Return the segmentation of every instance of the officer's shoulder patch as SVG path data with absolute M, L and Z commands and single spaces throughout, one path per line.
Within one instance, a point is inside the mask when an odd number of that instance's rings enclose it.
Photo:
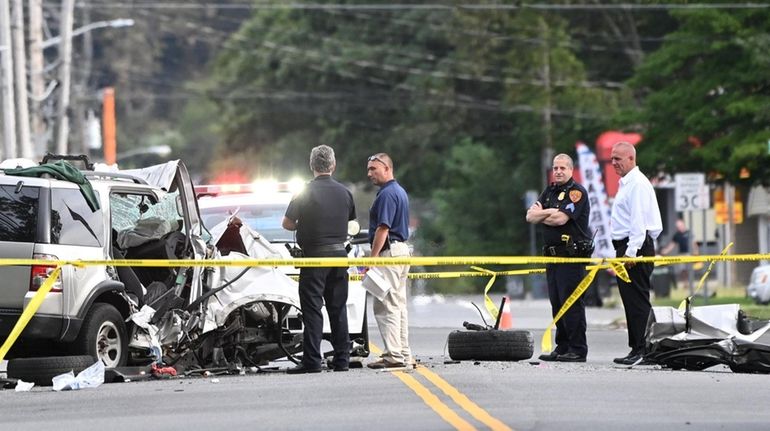
M 579 202 L 582 197 L 582 193 L 581 191 L 577 189 L 572 189 L 574 190 L 570 190 L 569 195 L 570 200 L 574 203 L 575 203 Z

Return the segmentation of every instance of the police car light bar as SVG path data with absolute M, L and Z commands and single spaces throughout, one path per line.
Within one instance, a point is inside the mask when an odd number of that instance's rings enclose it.
M 304 187 L 304 183 L 300 180 L 294 180 L 287 182 L 263 181 L 247 184 L 221 184 L 199 185 L 194 186 L 195 193 L 198 197 L 207 196 L 215 196 L 227 194 L 258 193 L 266 193 L 285 192 L 298 193 Z

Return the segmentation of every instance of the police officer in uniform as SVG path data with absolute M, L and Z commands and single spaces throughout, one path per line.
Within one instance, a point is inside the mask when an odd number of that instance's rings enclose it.
M 347 257 L 344 243 L 347 238 L 348 221 L 356 219 L 355 207 L 351 191 L 330 177 L 336 166 L 334 151 L 330 146 L 322 145 L 312 149 L 310 157 L 310 167 L 314 174 L 314 178 L 299 195 L 291 201 L 286 211 L 282 224 L 286 230 L 297 230 L 297 242 L 306 257 Z M 334 351 L 332 363 L 334 371 L 347 371 L 349 367 L 350 348 L 346 305 L 348 294 L 348 273 L 346 267 L 304 267 L 300 270 L 299 293 L 304 325 L 302 363 L 286 372 L 290 374 L 316 373 L 321 371 L 322 355 L 320 349 L 323 332 L 323 319 L 321 309 L 325 304 L 329 316 L 331 331 L 331 341 Z
M 559 154 L 554 157 L 552 169 L 554 182 L 543 191 L 538 200 L 527 211 L 526 220 L 530 223 L 543 225 L 544 246 L 544 255 L 552 257 L 589 257 L 593 251 L 592 237 L 588 235 L 588 224 L 590 209 L 586 190 L 572 179 L 573 161 L 567 154 Z M 585 362 L 587 353 L 585 306 L 582 295 L 556 324 L 556 348 L 550 353 L 541 355 L 540 359 L 546 361 L 575 362 Z M 547 264 L 546 269 L 549 297 L 552 307 L 552 313 L 554 317 L 585 276 L 584 264 Z

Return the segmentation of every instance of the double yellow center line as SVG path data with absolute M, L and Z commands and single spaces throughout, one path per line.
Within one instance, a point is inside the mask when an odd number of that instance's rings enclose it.
M 415 371 L 425 378 L 452 400 L 455 404 L 468 413 L 474 418 L 494 431 L 511 431 L 513 430 L 501 421 L 495 418 L 438 375 L 422 366 L 418 366 Z M 474 426 L 459 415 L 413 376 L 402 371 L 395 371 L 391 373 L 411 389 L 433 410 L 445 421 L 458 430 L 466 431 L 477 430 Z M 381 354 L 381 350 L 374 344 L 370 342 L 370 351 L 375 354 Z

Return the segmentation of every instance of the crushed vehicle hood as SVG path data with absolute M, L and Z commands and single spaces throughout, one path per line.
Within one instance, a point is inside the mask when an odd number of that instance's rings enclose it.
M 738 304 L 691 307 L 683 313 L 672 307 L 653 307 L 647 326 L 646 339 L 648 352 L 645 356 L 646 361 L 675 369 L 702 370 L 718 364 L 726 365 L 735 372 L 770 373 L 770 345 L 755 342 L 770 329 L 770 321 L 747 318 Z
M 220 275 L 224 281 L 234 280 L 230 286 L 217 293 L 207 304 L 208 310 L 204 333 L 223 325 L 228 315 L 237 308 L 256 301 L 273 301 L 282 302 L 299 308 L 298 284 L 276 268 L 260 266 L 248 268 L 246 272 L 239 276 L 246 268 L 235 266 L 219 267 Z M 230 224 L 231 218 L 213 227 L 211 233 L 217 246 L 233 250 L 225 257 L 229 260 L 250 259 L 281 259 L 280 255 L 267 240 L 246 225 L 235 227 Z

